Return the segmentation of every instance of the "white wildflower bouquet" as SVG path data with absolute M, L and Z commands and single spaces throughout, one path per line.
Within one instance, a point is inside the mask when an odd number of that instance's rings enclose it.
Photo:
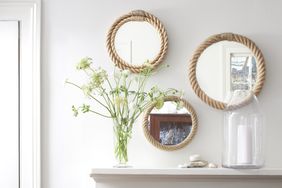
M 115 156 L 120 164 L 124 164 L 128 161 L 127 150 L 127 146 L 128 142 L 131 137 L 132 129 L 134 123 L 141 113 L 153 103 L 155 103 L 156 108 L 161 108 L 164 103 L 164 97 L 171 95 L 182 94 L 175 89 L 168 89 L 165 91 L 160 90 L 157 86 L 154 86 L 146 92 L 145 89 L 149 77 L 154 73 L 151 64 L 145 62 L 144 67 L 140 73 L 134 74 L 127 70 L 116 70 L 111 80 L 106 70 L 99 68 L 94 68 L 92 58 L 86 57 L 79 62 L 76 69 L 85 72 L 87 79 L 87 83 L 80 85 L 67 80 L 66 83 L 73 85 L 79 89 L 90 99 L 103 108 L 102 112 L 97 110 L 95 107 L 97 105 L 83 104 L 80 106 L 72 106 L 72 110 L 75 116 L 81 113 L 93 113 L 113 120 L 115 137 Z

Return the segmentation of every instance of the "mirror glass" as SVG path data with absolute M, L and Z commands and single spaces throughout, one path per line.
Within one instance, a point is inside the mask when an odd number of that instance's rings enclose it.
M 236 42 L 230 41 L 221 41 L 208 47 L 201 55 L 197 64 L 196 73 L 197 79 L 200 86 L 205 93 L 212 98 L 219 101 L 228 102 L 228 98 L 231 94 L 233 92 L 237 90 L 242 90 L 247 91 L 251 90 L 254 85 L 256 81 L 257 73 L 256 60 L 250 49 L 242 44 Z
M 180 104 L 173 101 L 166 101 L 161 109 L 153 108 L 148 117 L 148 129 L 152 137 L 162 145 L 175 145 L 179 144 L 185 140 L 190 133 L 192 128 L 192 120 L 189 111 Z
M 161 39 L 159 34 L 157 30 L 150 24 L 146 22 L 131 21 L 124 24 L 120 27 L 116 34 L 115 41 L 115 48 L 118 54 L 123 60 L 129 64 L 138 65 L 142 65 L 145 61 L 149 60 L 150 61 L 154 60 L 160 51 L 161 45 Z

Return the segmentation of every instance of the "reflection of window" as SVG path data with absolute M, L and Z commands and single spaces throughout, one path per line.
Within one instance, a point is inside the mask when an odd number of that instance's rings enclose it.
M 188 114 L 152 114 L 151 112 L 150 117 L 150 124 L 149 128 L 150 130 L 150 134 L 163 145 L 175 145 L 181 143 L 190 133 L 192 127 L 192 123 L 191 116 Z
M 253 54 L 245 53 L 231 53 L 230 56 L 230 91 L 241 90 L 250 90 L 253 86 L 255 82 L 257 70 L 256 69 L 256 63 L 255 58 L 251 55 Z
M 256 63 L 252 53 L 249 48 L 245 46 L 238 43 L 232 42 L 233 43 L 228 43 L 223 46 L 222 50 L 223 60 L 222 62 L 223 66 L 222 65 L 223 71 L 223 84 L 222 99 L 228 100 L 228 98 L 233 91 L 238 90 L 249 90 L 251 89 L 255 79 L 256 71 Z

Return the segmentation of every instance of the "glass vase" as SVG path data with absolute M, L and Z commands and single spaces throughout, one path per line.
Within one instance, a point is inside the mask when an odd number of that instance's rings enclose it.
M 115 120 L 114 121 L 114 128 L 113 126 L 114 132 L 114 154 L 116 162 L 117 163 L 113 166 L 119 168 L 124 168 L 131 167 L 127 164 L 128 162 L 128 143 L 131 138 L 132 130 L 132 125 L 125 123 L 119 123 L 119 121 Z
M 251 92 L 240 90 L 233 92 L 230 98 L 226 109 L 224 113 L 224 127 L 223 131 L 224 137 L 222 166 L 229 168 L 236 168 L 238 169 L 243 168 L 245 169 L 260 168 L 264 165 L 263 152 L 263 131 L 264 117 L 259 105 L 259 103 L 255 95 Z

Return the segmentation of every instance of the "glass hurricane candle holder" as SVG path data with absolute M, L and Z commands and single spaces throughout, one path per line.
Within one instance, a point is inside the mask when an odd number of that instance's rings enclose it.
M 232 93 L 228 101 L 227 107 L 224 113 L 224 126 L 223 131 L 224 137 L 222 166 L 229 168 L 244 168 L 248 169 L 255 168 L 260 168 L 264 165 L 263 152 L 263 139 L 264 117 L 259 105 L 259 103 L 255 95 L 251 92 L 239 90 Z

